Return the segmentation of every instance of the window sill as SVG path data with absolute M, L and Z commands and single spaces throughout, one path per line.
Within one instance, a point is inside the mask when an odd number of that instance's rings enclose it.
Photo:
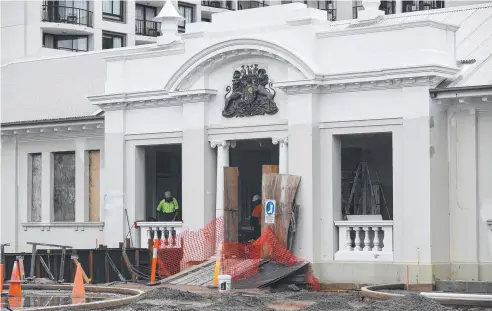
M 26 223 L 20 223 L 26 232 L 30 228 L 38 228 L 42 231 L 50 231 L 51 228 L 72 228 L 76 231 L 85 231 L 86 228 L 98 228 L 101 232 L 104 227 L 104 222 L 52 222 L 48 223 L 34 222 L 30 222 Z

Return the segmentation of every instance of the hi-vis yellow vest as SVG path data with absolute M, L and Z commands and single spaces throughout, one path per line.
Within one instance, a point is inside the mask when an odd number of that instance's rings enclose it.
M 177 202 L 175 198 L 172 198 L 174 199 L 170 202 L 167 202 L 164 200 L 161 201 L 158 206 L 157 209 L 158 212 L 168 213 L 172 213 L 179 209 L 178 203 Z

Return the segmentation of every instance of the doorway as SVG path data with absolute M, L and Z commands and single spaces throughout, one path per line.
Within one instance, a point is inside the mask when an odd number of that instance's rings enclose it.
M 159 203 L 164 197 L 165 191 L 170 191 L 172 196 L 178 201 L 179 208 L 176 221 L 181 221 L 182 217 L 182 175 L 181 170 L 182 164 L 181 144 L 170 144 L 168 145 L 159 145 L 146 147 L 145 153 L 146 189 L 146 213 L 145 217 L 147 221 L 152 221 L 159 220 L 156 210 Z
M 262 185 L 262 167 L 265 165 L 279 165 L 279 146 L 273 144 L 271 139 L 255 139 L 253 140 L 241 140 L 236 142 L 236 147 L 230 150 L 230 167 L 237 167 L 239 172 L 238 181 L 238 234 L 238 238 L 239 242 L 246 242 L 251 239 L 253 234 L 250 222 L 251 213 L 254 207 L 252 200 L 254 195 L 261 195 Z

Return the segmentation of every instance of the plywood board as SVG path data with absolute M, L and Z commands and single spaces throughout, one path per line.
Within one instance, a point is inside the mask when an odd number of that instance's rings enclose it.
M 95 150 L 93 151 L 89 151 L 89 220 L 92 222 L 100 222 L 100 150 Z
M 265 223 L 264 217 L 265 219 L 264 210 L 264 203 L 266 200 L 273 199 L 273 197 L 268 197 L 264 194 L 266 194 L 264 187 L 264 181 L 263 179 L 265 175 L 270 174 L 278 174 L 279 172 L 279 166 L 277 165 L 263 165 L 262 168 L 262 198 L 263 206 L 261 216 L 261 232 L 263 232 L 265 228 Z M 268 192 L 268 195 L 271 195 L 271 192 Z M 272 188 L 272 185 L 267 186 Z
M 42 200 L 41 193 L 42 169 L 42 161 L 41 154 L 40 153 L 36 154 L 31 154 L 31 205 L 30 222 L 41 222 L 41 204 Z
M 238 240 L 239 213 L 238 204 L 238 183 L 239 171 L 238 167 L 225 167 L 224 170 L 224 235 L 224 241 L 229 242 L 237 242 Z
M 300 176 L 290 175 L 282 175 L 271 173 L 263 174 L 262 183 L 262 197 L 263 201 L 270 199 L 276 200 L 276 205 L 275 224 L 270 226 L 277 237 L 285 247 L 287 247 L 289 226 L 292 215 L 292 210 L 300 181 Z M 263 224 L 262 229 L 263 230 L 267 227 Z
M 54 188 L 53 195 L 54 221 L 75 221 L 75 152 L 64 152 L 62 153 L 54 153 L 53 158 L 54 169 L 53 172 L 53 178 L 54 182 L 53 187 Z

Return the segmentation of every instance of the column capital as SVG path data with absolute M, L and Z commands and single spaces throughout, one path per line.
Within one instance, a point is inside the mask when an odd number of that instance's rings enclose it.
M 220 141 L 210 141 L 210 146 L 213 148 L 220 147 L 228 149 L 229 147 L 234 148 L 236 147 L 236 143 L 235 141 L 231 141 L 224 140 Z
M 280 144 L 281 146 L 289 144 L 288 143 L 288 137 L 273 137 L 272 139 L 272 143 L 275 145 Z

